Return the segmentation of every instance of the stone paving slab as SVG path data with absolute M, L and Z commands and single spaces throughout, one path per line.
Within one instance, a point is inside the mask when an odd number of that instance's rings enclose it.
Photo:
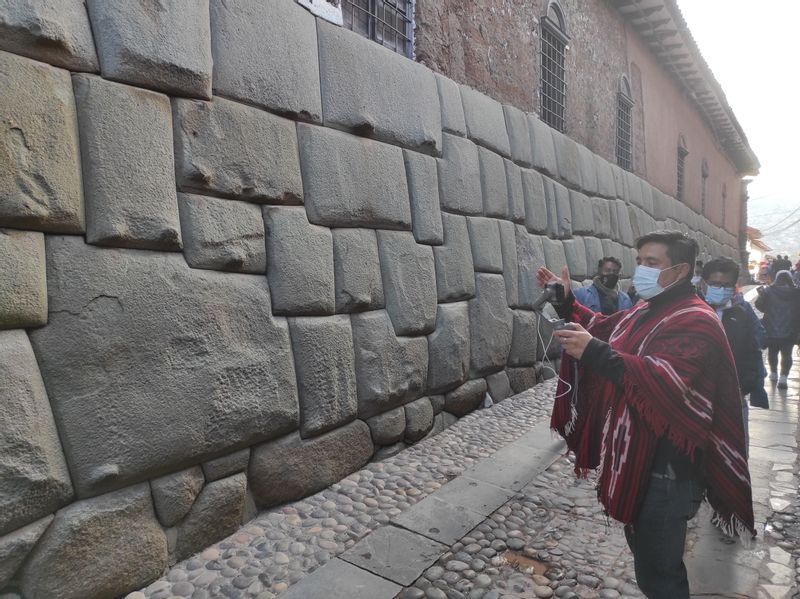
M 522 445 L 512 444 L 501 449 L 490 458 L 484 460 L 466 472 L 466 476 L 496 485 L 502 488 L 518 491 L 526 485 L 540 472 L 544 470 L 559 457 L 559 453 L 546 449 L 536 449 Z
M 450 545 L 462 537 L 485 519 L 486 515 L 466 508 L 454 509 L 453 505 L 435 496 L 429 496 L 401 514 L 392 520 L 393 523 L 428 537 L 434 540 Z
M 281 595 L 282 599 L 392 599 L 402 590 L 400 586 L 339 559 L 334 559 L 294 585 L 285 593 Z

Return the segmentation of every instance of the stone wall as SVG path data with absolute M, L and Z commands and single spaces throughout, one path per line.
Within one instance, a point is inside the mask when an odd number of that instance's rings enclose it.
M 0 589 L 29 598 L 111 598 L 147 584 L 173 563 L 224 537 L 260 510 L 313 493 L 377 458 L 438 432 L 491 397 L 497 402 L 540 381 L 547 328 L 530 309 L 539 294 L 533 275 L 542 263 L 554 270 L 567 263 L 579 285 L 603 254 L 622 257 L 628 277 L 634 266 L 634 237 L 664 226 L 695 234 L 706 255 L 735 255 L 736 240 L 691 210 L 521 111 L 458 84 L 313 15 L 290 0 L 175 0 L 157 3 L 123 0 L 42 0 L 0 7 L 0 467 Z

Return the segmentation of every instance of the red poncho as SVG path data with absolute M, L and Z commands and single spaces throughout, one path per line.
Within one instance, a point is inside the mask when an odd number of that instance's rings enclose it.
M 570 319 L 583 325 L 593 336 L 610 344 L 624 362 L 624 383 L 621 387 L 564 355 L 550 427 L 562 435 L 576 456 L 576 473 L 585 475 L 589 469 L 599 468 L 598 497 L 610 516 L 624 523 L 634 521 L 650 480 L 651 467 L 658 439 L 665 435 L 677 449 L 692 459 L 701 451 L 709 503 L 715 511 L 715 521 L 728 535 L 754 531 L 751 486 L 747 462 L 741 397 L 733 358 L 721 323 L 708 305 L 693 294 L 658 306 L 642 303 L 626 311 L 607 316 L 592 312 L 575 301 Z M 645 321 L 635 324 L 645 309 L 651 310 Z

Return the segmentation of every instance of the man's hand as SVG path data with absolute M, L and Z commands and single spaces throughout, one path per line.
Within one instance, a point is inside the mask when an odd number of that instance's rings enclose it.
M 569 271 L 567 267 L 563 267 L 560 279 L 551 271 L 545 267 L 540 267 L 537 272 L 537 281 L 542 288 L 551 283 L 560 283 L 564 288 L 564 297 L 568 298 L 571 292 Z
M 567 354 L 576 359 L 580 360 L 588 343 L 593 339 L 592 335 L 577 323 L 571 323 L 569 328 L 554 331 L 554 335 L 559 339 L 561 346 Z

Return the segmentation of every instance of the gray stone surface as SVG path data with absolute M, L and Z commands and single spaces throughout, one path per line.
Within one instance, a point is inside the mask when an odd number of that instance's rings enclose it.
M 364 466 L 373 455 L 373 447 L 369 427 L 360 419 L 345 426 L 311 439 L 303 440 L 295 433 L 275 441 L 263 444 L 254 448 L 250 463 L 248 479 L 257 504 L 263 508 L 302 498 L 322 489 Z
M 337 312 L 350 312 L 382 308 L 385 304 L 376 234 L 374 230 L 354 228 L 332 229 L 334 260 L 335 282 L 335 303 Z
M 510 105 L 503 105 L 506 128 L 510 143 L 511 157 L 514 161 L 522 166 L 527 167 L 533 166 L 533 147 L 531 142 L 530 129 L 527 115 L 519 109 Z
M 377 236 L 381 267 L 383 286 L 386 302 L 386 307 L 397 335 L 417 335 L 432 332 L 435 326 L 437 300 L 436 289 L 436 277 L 433 252 L 431 247 L 417 244 L 411 232 L 378 230 Z
M 536 168 L 542 171 L 549 176 L 554 177 L 558 175 L 558 167 L 553 136 L 553 130 L 539 119 L 535 114 L 529 112 L 528 117 L 529 128 L 532 146 L 533 164 Z
M 472 251 L 475 272 L 503 273 L 503 259 L 498 221 L 492 218 L 478 217 L 467 217 L 467 221 Z
M 548 212 L 548 231 L 550 235 L 560 238 L 566 238 L 572 236 L 572 211 L 570 199 L 570 191 L 564 186 L 557 182 L 545 179 L 545 194 Z
M 415 533 L 395 526 L 388 525 L 377 529 L 341 555 L 341 559 L 379 576 L 405 586 L 409 586 L 421 576 L 423 572 L 448 550 L 447 546 Z
M 24 2 L 17 2 L 6 0 L 0 8 L 0 49 L 25 56 L 74 71 L 85 71 L 96 72 L 99 68 L 91 28 L 83 0 L 36 0 Z
M 476 215 L 483 213 L 481 170 L 479 159 L 478 148 L 472 141 L 444 133 L 442 158 L 437 161 L 439 180 L 439 193 L 441 208 L 455 213 Z
M 203 470 L 200 466 L 194 466 L 187 469 L 176 472 L 154 479 L 150 483 L 155 513 L 162 526 L 171 527 L 175 525 L 186 516 L 204 485 L 205 480 Z
M 524 223 L 526 218 L 525 203 L 525 194 L 522 181 L 522 169 L 518 166 L 508 159 L 504 159 L 504 163 L 508 190 L 508 216 L 509 220 L 515 223 Z
M 103 77 L 161 91 L 173 95 L 211 99 L 212 58 L 208 0 L 171 0 L 167 3 L 154 3 L 138 0 L 86 0 Z
M 461 95 L 468 135 L 470 139 L 481 145 L 506 157 L 510 157 L 510 144 L 505 122 L 502 105 L 492 98 L 465 85 L 460 85 Z
M 142 586 L 159 576 L 167 565 L 167 540 L 154 514 L 148 484 L 141 484 L 95 498 L 80 501 L 60 510 L 23 567 L 20 577 L 22 590 L 26 597 L 58 597 L 62 599 L 85 599 L 89 597 L 115 597 Z
M 624 201 L 618 199 L 615 203 L 616 205 L 617 222 L 619 237 L 617 241 L 627 246 L 632 246 L 634 242 L 634 236 L 627 205 Z
M 434 253 L 436 277 L 437 297 L 439 302 L 449 302 L 467 299 L 473 296 L 475 292 L 474 266 L 466 217 L 459 215 L 442 213 L 444 232 L 444 245 L 433 248 Z
M 571 138 L 560 132 L 555 130 L 551 130 L 558 168 L 559 178 L 571 187 L 577 188 L 581 188 L 582 184 L 581 163 L 579 145 Z
M 3 275 L 0 279 L 0 329 L 10 329 L 41 326 L 47 323 L 47 291 L 45 257 L 45 241 L 42 233 L 0 228 L 0 271 Z
M 583 239 L 586 250 L 586 262 L 587 266 L 592 272 L 587 274 L 593 274 L 600 259 L 604 258 L 604 250 L 602 242 L 600 239 L 593 237 L 585 237 Z
M 250 454 L 250 448 L 246 448 L 203 463 L 202 468 L 206 482 L 210 482 L 224 478 L 240 472 L 246 471 L 249 462 Z
M 435 415 L 438 416 L 444 409 L 444 395 L 431 395 L 429 398 Z
M 282 595 L 282 599 L 393 599 L 402 591 L 402 587 L 398 585 L 339 559 L 334 559 L 315 571 L 312 576 L 307 577 L 291 587 Z
M 42 535 L 53 520 L 53 516 L 49 515 L 10 533 L 0 537 L 0 589 L 4 588 L 12 578 Z
M 367 423 L 370 429 L 372 440 L 375 445 L 386 446 L 394 444 L 403 439 L 406 427 L 405 410 L 403 406 L 387 411 L 367 419 Z
M 428 336 L 428 343 L 429 363 L 427 377 L 427 386 L 429 390 L 436 392 L 450 389 L 466 381 L 469 370 L 470 358 L 470 329 L 468 305 L 465 301 L 451 304 L 442 304 L 438 306 L 435 331 Z
M 499 402 L 507 398 L 512 395 L 509 379 L 505 371 L 501 371 L 487 376 L 486 381 L 489 395 L 495 403 Z
M 601 197 L 608 198 L 614 198 L 616 195 L 616 187 L 612 165 L 598 154 L 594 154 L 595 168 L 596 168 L 598 193 Z
M 177 181 L 181 190 L 260 203 L 285 204 L 302 204 L 303 190 L 300 169 L 296 128 L 294 122 L 251 107 L 217 97 L 211 102 L 173 98 L 172 107 Z
M 421 396 L 425 387 L 428 367 L 428 351 L 426 338 L 420 337 L 396 337 L 390 318 L 385 310 L 351 315 L 355 351 L 359 412 L 359 417 L 366 418 L 406 403 Z
M 525 225 L 528 231 L 534 233 L 546 233 L 548 229 L 548 207 L 544 187 L 544 181 L 541 174 L 536 171 L 528 169 L 522 169 L 522 178 L 525 207 Z
M 0 331 L 0 401 L 3 417 L 0 421 L 0 535 L 37 520 L 67 503 L 73 497 L 73 489 L 46 392 L 32 349 L 24 330 Z
M 513 317 L 505 296 L 505 283 L 502 276 L 481 273 L 476 275 L 476 297 L 469 302 L 470 325 L 470 371 L 473 375 L 487 373 L 498 370 L 505 365 L 511 345 Z
M 588 196 L 574 190 L 570 190 L 569 194 L 571 213 L 571 225 L 572 233 L 577 234 L 593 234 L 595 230 L 594 215 L 593 210 L 592 201 Z
M 108 81 L 92 75 L 74 75 L 73 79 L 79 124 L 86 208 L 86 238 L 89 243 L 108 246 L 173 251 L 182 248 L 179 216 L 175 186 L 171 117 L 169 99 L 161 94 Z
M 538 356 L 537 352 L 538 336 L 538 315 L 534 312 L 523 310 L 513 310 L 513 328 L 512 343 L 508 360 L 508 364 L 515 367 L 524 366 L 532 366 L 536 363 Z
M 641 187 L 641 196 L 642 208 L 648 215 L 653 216 L 654 214 L 654 189 L 645 179 L 638 179 Z
M 460 508 L 438 498 L 435 494 L 427 497 L 393 519 L 396 524 L 430 538 L 449 545 L 461 538 L 484 520 L 485 516 L 470 509 Z
M 277 314 L 304 315 L 318 315 L 333 314 L 335 309 L 335 287 L 332 233 L 328 228 L 310 224 L 302 207 L 263 207 L 267 243 L 268 275 L 272 297 L 273 312 Z
M 52 290 L 50 324 L 31 333 L 78 495 L 87 496 L 150 478 L 202 460 L 289 432 L 296 427 L 298 414 L 295 376 L 286 321 L 271 316 L 269 291 L 265 277 L 189 269 L 180 255 L 126 250 L 93 248 L 77 237 L 49 237 L 47 241 L 48 280 Z M 198 397 L 205 398 L 199 410 Z
M 524 307 L 531 307 L 542 293 L 536 278 L 536 273 L 539 267 L 545 266 L 545 256 L 541 237 L 529 234 L 524 226 L 516 225 L 516 240 L 519 271 L 519 283 L 518 287 L 519 297 L 519 306 Z
M 565 265 L 567 267 L 566 256 L 563 244 L 561 240 L 555 240 L 547 238 L 542 238 L 543 247 L 546 265 L 548 269 L 555 273 L 560 273 Z
M 203 488 L 187 515 L 176 527 L 176 543 L 171 558 L 179 561 L 187 558 L 211 544 L 235 532 L 242 523 L 244 513 L 247 478 L 244 472 L 232 476 L 208 483 Z
M 423 65 L 379 45 L 345 28 L 318 19 L 319 64 L 324 122 L 326 126 L 350 130 L 369 137 L 437 156 L 441 150 L 442 123 L 437 87 L 433 72 Z M 397 102 L 412 88 L 415 102 Z
M 459 86 L 455 81 L 435 72 L 435 76 L 441 109 L 441 118 L 443 131 L 462 136 L 466 136 L 466 124 Z
M 411 212 L 402 149 L 379 142 L 360 138 L 341 132 L 321 127 L 299 124 L 298 131 L 306 210 L 311 223 L 335 227 L 359 227 L 412 230 Z
M 434 423 L 434 409 L 431 401 L 428 397 L 424 397 L 404 405 L 405 415 L 405 427 L 404 438 L 407 443 L 415 443 L 425 437 L 432 428 Z
M 304 120 L 321 121 L 322 112 L 316 18 L 293 2 L 264 2 L 260 0 L 240 0 L 234 4 L 224 0 L 210 0 L 213 67 L 213 88 L 216 94 L 281 113 L 296 116 Z
M 563 241 L 562 243 L 567 264 L 571 277 L 578 279 L 583 279 L 592 274 L 594 270 L 594 264 L 587 264 L 587 257 L 584 237 L 575 237 L 572 239 Z
M 0 101 L 3 122 L 13 123 L 0 142 L 0 152 L 5 158 L 0 164 L 0 225 L 53 232 L 83 233 L 85 229 L 83 197 L 76 111 L 69 72 L 0 51 Z
M 417 242 L 432 245 L 441 245 L 443 241 L 443 230 L 439 199 L 437 166 L 435 159 L 409 150 L 404 150 L 403 154 L 409 190 L 413 232 Z
M 445 411 L 459 417 L 464 416 L 477 408 L 484 399 L 487 391 L 487 385 L 484 378 L 470 380 L 452 391 L 445 394 Z
M 259 207 L 248 203 L 199 195 L 178 193 L 178 200 L 184 255 L 189 266 L 195 268 L 257 274 L 266 272 L 266 248 L 263 216 Z
M 349 317 L 345 315 L 328 317 L 311 317 L 289 318 L 289 325 L 297 376 L 300 405 L 300 434 L 305 438 L 329 431 L 354 419 L 358 409 L 356 387 L 355 362 L 352 333 Z
M 463 479 L 469 477 L 511 491 L 519 491 L 524 487 L 538 474 L 543 471 L 563 453 L 565 445 L 554 441 L 552 445 L 545 449 L 538 449 L 523 445 L 511 444 L 500 449 L 490 457 L 479 462 L 471 468 L 465 471 Z
M 516 228 L 513 223 L 506 221 L 498 221 L 500 232 L 500 240 L 502 252 L 502 264 L 506 290 L 506 297 L 509 307 L 516 307 L 519 303 L 519 271 L 516 241 Z
M 509 218 L 508 188 L 505 171 L 504 159 L 499 155 L 480 146 L 478 150 L 484 215 L 502 218 Z
M 622 256 L 621 256 L 623 264 L 623 271 L 628 274 L 631 278 L 635 270 L 637 264 L 636 259 L 637 261 L 638 251 L 634 248 L 623 248 Z
M 459 509 L 466 509 L 480 513 L 487 516 L 493 512 L 502 505 L 513 495 L 513 491 L 499 487 L 494 484 L 464 476 L 459 476 L 442 487 L 431 495 L 449 503 Z M 499 461 L 495 462 L 490 458 L 478 461 L 478 465 L 491 462 L 500 465 Z
M 604 238 L 612 238 L 611 212 L 615 207 L 613 202 L 598 197 L 590 198 L 593 215 L 594 224 L 593 235 Z
M 629 195 L 627 187 L 627 182 L 626 171 L 622 169 L 616 164 L 611 165 L 615 183 L 616 194 L 616 198 L 621 199 L 625 201 L 629 201 Z
M 405 442 L 400 441 L 391 445 L 377 448 L 373 457 L 373 461 L 376 462 L 387 460 L 399 454 L 409 447 Z
M 597 172 L 595 161 L 595 155 L 584 145 L 578 144 L 581 176 L 581 188 L 589 195 L 595 195 L 599 192 Z
M 538 381 L 536 368 L 532 366 L 528 367 L 508 368 L 506 372 L 508 374 L 510 385 L 514 393 L 519 393 L 535 386 Z

